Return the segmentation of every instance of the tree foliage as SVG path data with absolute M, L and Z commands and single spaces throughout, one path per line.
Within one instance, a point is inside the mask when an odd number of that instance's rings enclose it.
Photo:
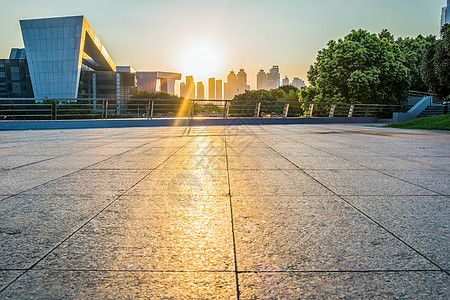
M 441 31 L 442 39 L 433 44 L 431 44 L 426 47 L 425 53 L 421 68 L 423 81 L 429 86 L 431 91 L 436 94 L 440 98 L 445 98 L 450 96 L 450 24 L 445 24 Z
M 388 30 L 384 30 L 377 35 L 361 29 L 352 32 L 338 41 L 330 41 L 325 48 L 319 51 L 316 61 L 310 68 L 308 72 L 308 79 L 312 86 L 300 91 L 300 101 L 359 103 L 397 104 L 406 97 L 409 89 L 426 91 L 427 87 L 420 74 L 420 66 L 426 47 L 436 42 L 434 36 L 400 39 L 396 40 Z

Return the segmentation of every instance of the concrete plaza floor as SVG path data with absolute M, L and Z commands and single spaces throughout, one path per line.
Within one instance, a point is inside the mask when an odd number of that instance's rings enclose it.
M 195 298 L 246 299 L 328 297 L 333 298 L 450 298 L 450 234 L 450 135 L 446 133 L 402 130 L 356 125 L 295 125 L 180 127 L 20 131 L 0 131 L 0 299 L 30 299 L 155 298 L 174 299 Z

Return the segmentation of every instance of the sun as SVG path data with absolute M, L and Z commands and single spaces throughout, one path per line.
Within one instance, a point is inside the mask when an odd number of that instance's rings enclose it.
M 219 70 L 220 58 L 220 54 L 218 50 L 211 45 L 206 43 L 198 43 L 187 46 L 184 50 L 181 55 L 182 73 L 188 75 L 193 75 L 195 80 L 204 80 L 208 78 L 216 75 Z

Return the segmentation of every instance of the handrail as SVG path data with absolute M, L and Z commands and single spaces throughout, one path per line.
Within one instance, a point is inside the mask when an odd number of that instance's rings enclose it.
M 401 105 L 350 103 L 307 102 L 289 101 L 257 100 L 241 100 L 237 99 L 229 100 L 183 99 L 88 99 L 82 98 L 60 99 L 10 98 L 0 98 L 0 119 L 45 119 L 51 116 L 52 120 L 74 118 L 97 118 L 101 119 L 116 118 L 152 118 L 177 117 L 181 118 L 210 117 L 234 118 L 239 117 L 263 118 L 270 117 L 284 118 L 293 117 L 368 117 L 400 111 Z

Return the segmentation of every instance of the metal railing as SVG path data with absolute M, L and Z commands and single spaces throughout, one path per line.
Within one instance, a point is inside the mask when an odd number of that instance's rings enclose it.
M 36 99 L 24 98 L 18 99 L 2 98 L 0 102 L 0 119 L 9 120 L 50 120 L 73 119 L 96 119 L 141 118 L 151 119 L 156 118 L 292 118 L 319 117 L 367 117 L 392 118 L 392 113 L 400 111 L 400 105 L 362 104 L 303 102 L 267 101 L 247 100 L 192 100 L 170 99 L 66 99 L 62 100 L 56 99 Z

